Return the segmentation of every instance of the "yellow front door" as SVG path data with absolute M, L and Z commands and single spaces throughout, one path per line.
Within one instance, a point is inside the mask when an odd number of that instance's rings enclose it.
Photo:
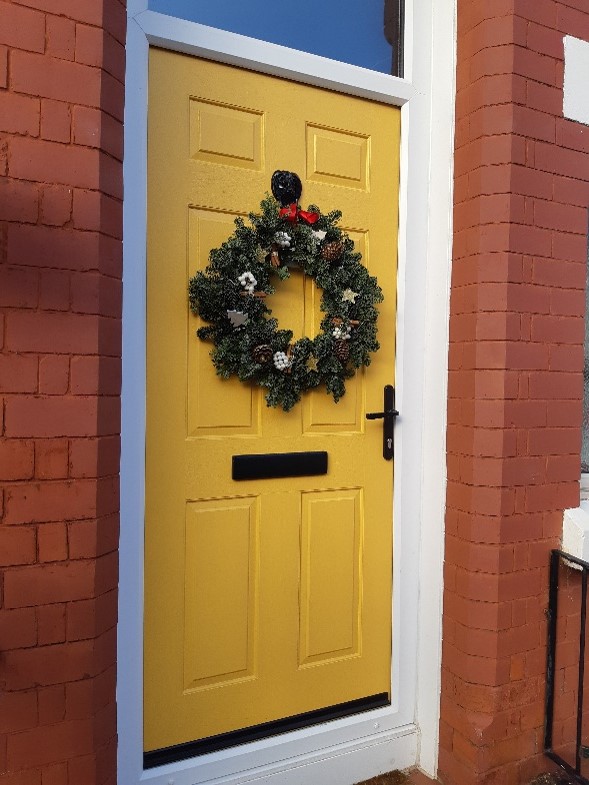
M 166 51 L 150 51 L 148 145 L 147 416 L 146 479 L 144 737 L 146 752 L 225 734 L 367 698 L 390 699 L 392 547 L 392 464 L 382 458 L 382 423 L 365 421 L 365 412 L 382 410 L 384 385 L 394 381 L 399 109 Z M 234 231 L 233 218 L 258 210 L 274 169 L 294 170 L 303 180 L 302 205 L 317 204 L 323 212 L 341 209 L 342 223 L 385 293 L 379 316 L 379 348 L 370 366 L 347 383 L 346 395 L 337 405 L 322 389 L 309 394 L 289 413 L 265 406 L 263 391 L 216 377 L 207 346 L 194 336 L 200 321 L 188 312 L 187 283 L 196 270 L 206 266 L 210 248 L 217 247 Z M 320 476 L 232 481 L 232 456 L 241 454 L 327 451 L 329 473 Z M 319 331 L 318 291 L 295 270 L 268 302 L 281 327 L 293 329 L 295 339 Z

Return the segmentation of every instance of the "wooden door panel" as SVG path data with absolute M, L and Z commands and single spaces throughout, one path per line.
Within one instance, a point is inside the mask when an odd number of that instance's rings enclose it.
M 361 488 L 334 491 L 307 492 L 303 494 L 301 532 L 299 667 L 359 655 L 361 647 L 361 603 L 360 598 L 364 517 Z M 340 557 L 336 560 L 331 557 L 335 552 Z
M 184 646 L 184 690 L 195 690 L 254 677 L 258 597 L 259 549 L 259 499 L 252 497 L 187 503 L 186 528 Z M 231 574 L 231 582 L 226 581 L 227 571 Z
M 324 389 L 311 391 L 302 401 L 303 425 L 303 432 L 308 434 L 346 432 L 362 432 L 364 427 L 362 411 L 364 396 L 364 369 L 360 369 L 352 379 L 346 381 L 346 395 L 334 406 L 331 397 L 326 396 Z M 314 336 L 320 332 L 320 325 L 324 314 L 320 311 L 321 291 L 309 280 L 305 303 L 309 304 L 306 321 L 307 335 Z M 366 233 L 353 231 L 343 227 L 355 244 L 356 249 L 363 255 L 363 264 L 369 269 L 367 255 L 368 246 Z
M 391 633 L 392 465 L 382 460 L 382 425 L 365 421 L 365 412 L 382 408 L 383 385 L 393 383 L 399 120 L 397 109 L 170 52 L 150 51 L 148 186 L 147 374 L 145 598 L 145 750 L 163 749 L 390 691 Z M 216 377 L 207 346 L 194 336 L 200 322 L 188 310 L 187 283 L 196 270 L 205 268 L 209 252 L 233 233 L 233 218 L 257 211 L 275 169 L 295 170 L 303 181 L 303 204 L 316 203 L 323 211 L 342 210 L 342 222 L 385 292 L 379 318 L 380 348 L 369 367 L 347 382 L 345 397 L 336 405 L 323 389 L 311 392 L 289 413 L 266 407 L 262 390 Z M 328 452 L 328 474 L 317 477 L 232 481 L 231 467 L 233 455 L 321 450 Z M 292 329 L 295 338 L 319 332 L 321 292 L 295 268 L 268 302 L 281 327 Z
M 262 111 L 249 110 L 240 106 L 224 105 L 220 103 L 192 98 L 190 102 L 190 154 L 193 159 L 224 165 L 259 171 L 263 169 L 263 157 L 264 147 L 263 143 L 264 115 Z
M 196 327 L 194 319 L 188 318 L 186 343 L 188 358 L 187 383 L 187 436 L 224 435 L 254 433 L 259 430 L 259 408 L 252 388 L 243 395 L 237 393 L 241 386 L 236 379 L 225 382 L 214 374 L 202 374 L 198 371 L 209 362 L 210 346 L 194 339 Z M 238 217 L 237 213 L 191 206 L 188 212 L 188 250 L 186 270 L 185 291 L 188 287 L 188 282 L 195 270 L 206 268 L 210 249 L 220 246 L 234 230 L 234 220 Z
M 337 186 L 352 187 L 367 191 L 369 186 L 370 137 L 362 135 L 308 123 L 306 136 L 307 160 L 307 176 L 310 181 L 326 183 Z

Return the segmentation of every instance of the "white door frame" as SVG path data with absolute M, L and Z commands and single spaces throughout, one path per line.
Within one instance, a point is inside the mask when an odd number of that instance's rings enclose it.
M 148 11 L 147 0 L 129 0 L 125 115 L 123 352 L 118 689 L 119 785 L 192 785 L 208 783 L 227 785 L 256 781 L 259 785 L 298 785 L 302 782 L 351 784 L 385 771 L 416 765 L 435 776 L 437 761 L 440 683 L 443 535 L 446 475 L 445 456 L 447 366 L 452 210 L 452 180 L 455 54 L 455 0 L 406 0 L 405 79 L 398 78 Z M 398 418 L 395 439 L 392 706 L 145 771 L 142 764 L 143 555 L 145 408 L 145 324 L 147 113 L 147 57 L 150 44 L 401 106 L 402 118 L 396 374 Z

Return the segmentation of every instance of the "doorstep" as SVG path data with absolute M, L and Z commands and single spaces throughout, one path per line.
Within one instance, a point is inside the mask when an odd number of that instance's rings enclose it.
M 376 777 L 357 784 L 360 785 L 440 785 L 438 780 L 433 780 L 421 772 L 416 769 L 408 772 L 394 771 L 387 774 L 380 775 Z
M 421 772 L 415 770 L 409 774 L 409 777 L 407 781 L 407 785 L 439 785 L 439 781 L 433 780 Z

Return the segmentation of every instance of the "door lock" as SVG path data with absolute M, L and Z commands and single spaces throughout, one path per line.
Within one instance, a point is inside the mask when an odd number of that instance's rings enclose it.
M 370 420 L 383 419 L 383 458 L 391 461 L 394 457 L 394 428 L 395 420 L 399 413 L 395 407 L 395 388 L 391 385 L 385 385 L 383 393 L 383 411 L 366 413 L 366 419 Z

